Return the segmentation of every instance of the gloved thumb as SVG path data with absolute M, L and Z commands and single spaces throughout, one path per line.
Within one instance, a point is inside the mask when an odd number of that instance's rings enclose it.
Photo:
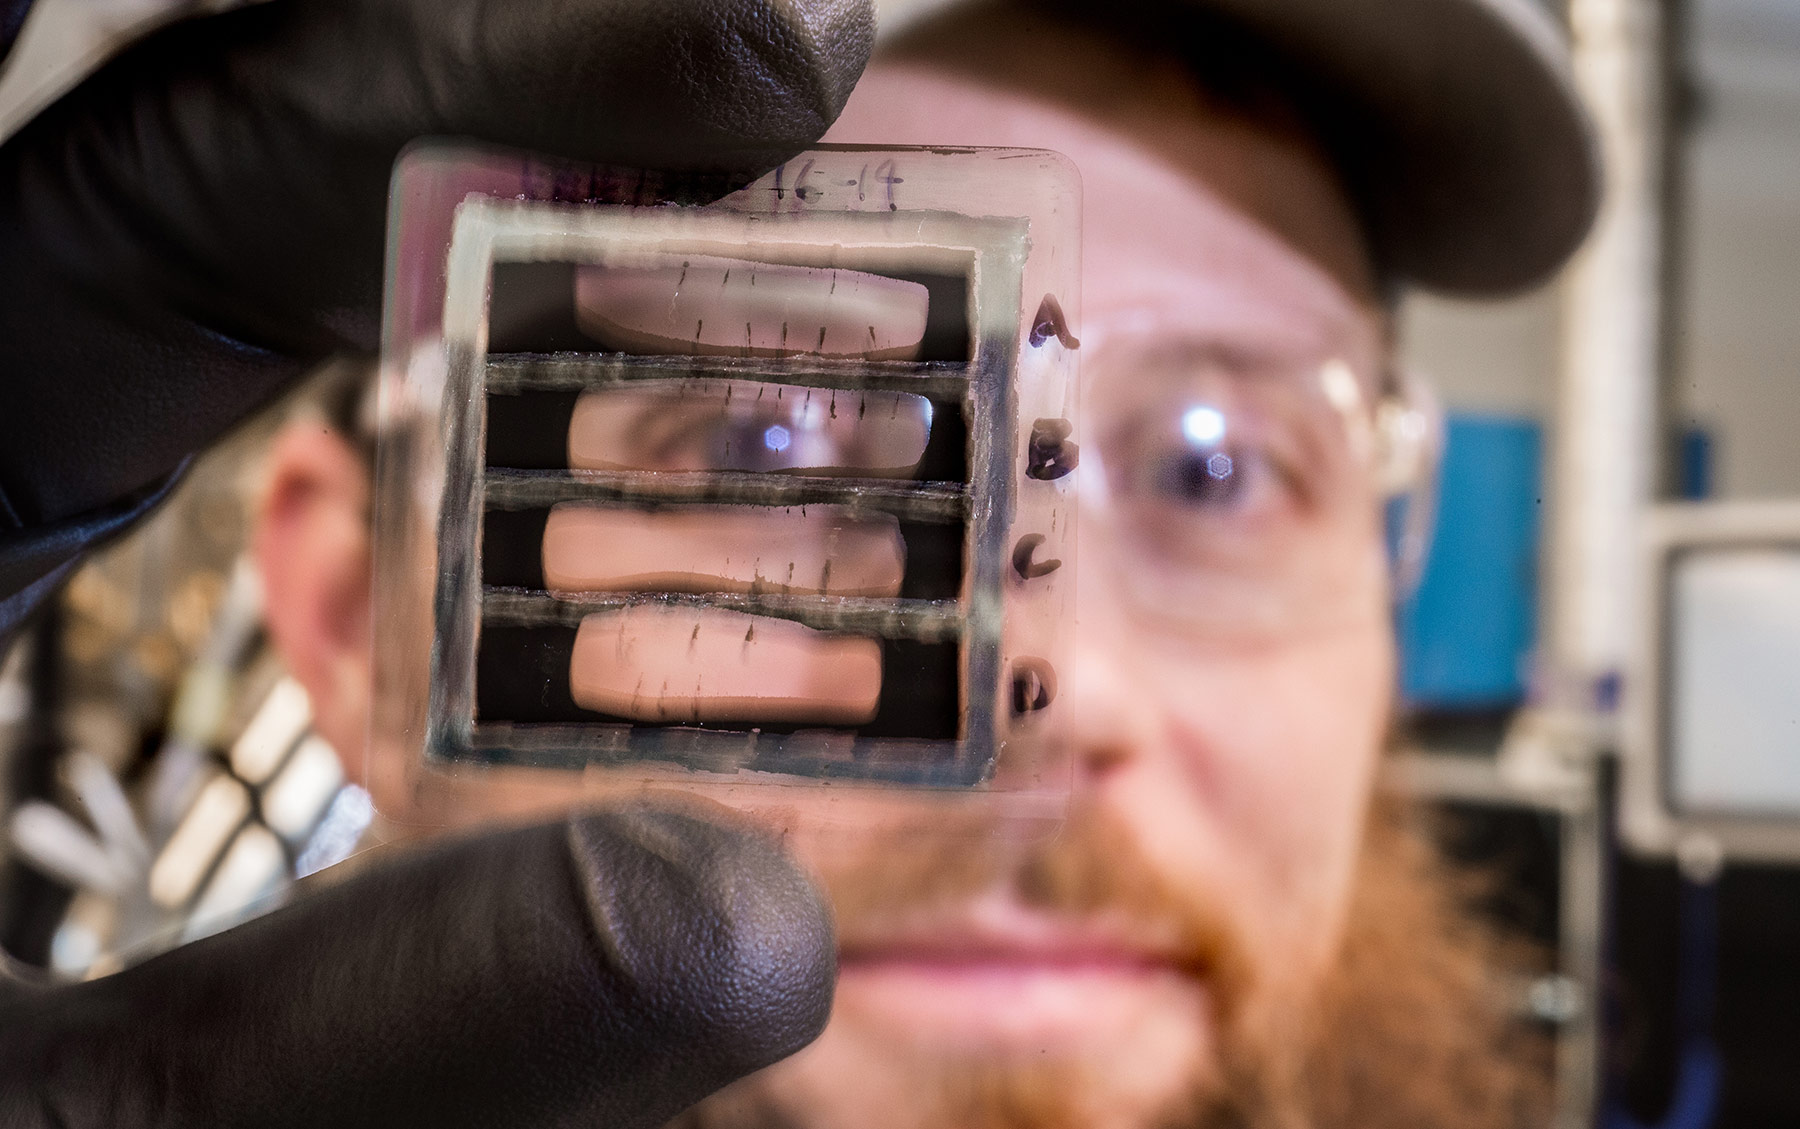
M 41 1126 L 643 1126 L 656 1126 L 716 1089 L 805 1045 L 822 1029 L 830 1008 L 836 966 L 828 912 L 809 882 L 772 844 L 750 832 L 670 811 L 619 811 L 460 841 L 370 872 L 267 916 L 105 979 L 50 990 L 0 985 L 0 1125 Z

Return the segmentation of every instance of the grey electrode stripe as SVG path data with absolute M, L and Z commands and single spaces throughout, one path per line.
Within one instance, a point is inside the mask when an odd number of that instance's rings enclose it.
M 907 392 L 940 400 L 961 401 L 968 391 L 967 365 L 961 362 L 913 362 L 838 360 L 813 357 L 650 357 L 608 353 L 557 353 L 553 354 L 495 354 L 487 359 L 484 389 L 491 394 L 515 394 L 533 391 L 580 391 L 652 380 L 715 378 L 854 391 L 858 390 Z
M 486 468 L 484 507 L 501 511 L 543 508 L 566 501 L 743 504 L 766 506 L 833 505 L 843 507 L 852 518 L 860 510 L 880 512 L 915 521 L 939 523 L 963 523 L 968 507 L 966 486 L 955 482 L 919 482 L 765 474 L 731 471 L 680 472 L 546 471 Z
M 539 590 L 489 586 L 483 592 L 483 622 L 487 625 L 529 627 L 578 626 L 585 616 L 598 612 L 644 605 L 722 609 L 791 620 L 819 630 L 934 643 L 956 641 L 962 633 L 963 619 L 957 600 L 924 600 L 769 593 L 715 593 L 693 594 L 649 593 L 550 593 Z
M 953 743 L 905 738 L 864 738 L 829 729 L 812 729 L 786 733 L 716 730 L 687 727 L 649 727 L 600 722 L 582 724 L 483 722 L 473 725 L 462 756 L 502 764 L 573 769 L 653 761 L 731 777 L 747 771 L 854 780 L 879 779 L 891 784 L 930 788 L 964 788 L 980 783 L 992 769 L 990 763 L 964 758 Z

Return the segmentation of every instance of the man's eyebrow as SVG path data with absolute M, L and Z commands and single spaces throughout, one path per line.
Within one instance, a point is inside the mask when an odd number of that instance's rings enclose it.
M 1348 342 L 1258 341 L 1248 334 L 1236 338 L 1228 329 L 1216 331 L 1190 328 L 1177 328 L 1166 335 L 1153 336 L 1121 348 L 1097 350 L 1090 374 L 1111 374 L 1115 369 L 1123 370 L 1107 381 L 1135 376 L 1131 382 L 1138 393 L 1152 392 L 1156 384 L 1203 372 L 1241 379 L 1282 376 L 1298 377 L 1336 362 L 1348 364 L 1366 401 L 1373 405 L 1389 392 L 1389 364 L 1353 365 Z
M 1159 335 L 1113 354 L 1099 352 L 1097 359 L 1104 361 L 1114 354 L 1118 359 L 1137 366 L 1188 369 L 1209 369 L 1242 374 L 1286 368 L 1300 368 L 1332 359 L 1340 350 L 1270 342 L 1255 342 L 1243 337 L 1235 338 L 1227 331 L 1212 332 L 1183 329 L 1167 335 Z

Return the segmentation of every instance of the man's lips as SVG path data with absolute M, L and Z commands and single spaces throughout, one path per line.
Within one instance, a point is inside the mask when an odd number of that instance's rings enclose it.
M 849 928 L 840 935 L 839 967 L 851 971 L 879 966 L 911 966 L 948 972 L 995 967 L 1035 968 L 1050 972 L 1175 972 L 1196 977 L 1204 974 L 1203 960 L 1150 931 L 1104 922 L 1079 921 L 1041 914 L 1002 902 L 983 902 L 950 916 L 894 924 L 886 928 Z
M 959 1046 L 968 1052 L 1031 1056 L 1052 1048 L 1093 1048 L 1122 1039 L 1154 1017 L 1173 1019 L 1189 1030 L 1210 1025 L 1210 992 L 1203 967 L 1189 957 L 1125 930 L 1044 917 L 991 906 L 980 913 L 878 931 L 850 931 L 840 942 L 836 1008 L 855 1025 L 874 1025 L 903 1040 L 938 1047 Z
M 1171 968 L 1170 964 L 1148 956 L 1101 949 L 1077 949 L 1054 951 L 945 946 L 941 947 L 900 947 L 851 953 L 840 958 L 840 968 L 852 971 L 881 967 L 910 968 L 947 975 L 999 972 L 1008 970 L 1077 973 L 1111 972 L 1123 975 Z
M 1006 1047 L 1022 1051 L 1116 1037 L 1159 1011 L 1173 1008 L 1203 1024 L 1209 992 L 1203 965 L 1191 955 L 1125 928 L 1055 919 L 1002 907 L 988 907 L 983 912 L 880 930 L 852 930 L 840 940 L 839 1009 L 935 1044 L 947 1040 L 969 1046 Z

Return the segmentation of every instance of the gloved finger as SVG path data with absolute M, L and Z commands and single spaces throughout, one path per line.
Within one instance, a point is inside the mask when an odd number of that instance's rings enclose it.
M 396 153 L 419 136 L 462 136 L 566 157 L 656 168 L 769 167 L 817 138 L 838 114 L 874 41 L 868 0 L 271 0 L 162 28 L 119 55 L 0 146 L 0 372 L 8 382 L 8 410 L 0 413 L 0 522 L 28 528 L 87 512 L 157 481 L 326 352 L 375 347 L 379 321 L 386 187 Z
M 767 840 L 683 813 L 611 812 L 463 841 L 364 875 L 283 910 L 105 979 L 0 1001 L 0 1124 L 11 1126 L 595 1126 L 655 1126 L 729 1081 L 791 1053 L 817 1035 L 829 1012 L 836 967 L 828 913 L 807 880 Z

